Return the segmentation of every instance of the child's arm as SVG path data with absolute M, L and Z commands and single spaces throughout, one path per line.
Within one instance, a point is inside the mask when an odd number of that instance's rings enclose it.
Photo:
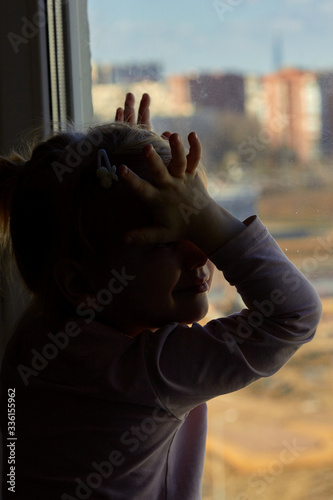
M 321 316 L 321 304 L 317 293 L 308 281 L 287 258 L 257 217 L 252 217 L 244 224 L 216 204 L 208 194 L 196 170 L 200 157 L 200 144 L 194 133 L 189 135 L 190 151 L 187 157 L 177 135 L 171 136 L 172 161 L 168 170 L 151 147 L 145 149 L 146 158 L 153 180 L 152 185 L 124 167 L 120 168 L 122 178 L 135 193 L 151 207 L 155 220 L 155 225 L 130 232 L 127 237 L 138 243 L 153 243 L 186 239 L 191 241 L 203 250 L 223 273 L 228 281 L 237 288 L 246 306 L 243 310 L 227 317 L 216 318 L 202 327 L 196 323 L 190 329 L 182 325 L 172 324 L 160 329 L 159 334 L 147 335 L 143 352 L 151 383 L 161 403 L 179 417 L 193 407 L 218 395 L 237 390 L 261 377 L 270 376 L 283 366 L 301 345 L 312 339 Z
M 279 370 L 302 345 L 312 340 L 321 316 L 321 305 L 318 295 L 310 283 L 287 258 L 258 218 L 254 217 L 247 221 L 248 227 L 220 248 L 211 258 L 217 268 L 221 270 L 230 284 L 236 287 L 245 304 L 244 309 L 226 317 L 218 317 L 203 326 L 195 322 L 189 329 L 183 325 L 171 324 L 152 335 L 147 334 L 145 349 L 145 366 L 149 367 L 150 380 L 160 401 L 179 418 L 196 405 L 215 397 L 241 389 L 259 378 L 271 376 Z

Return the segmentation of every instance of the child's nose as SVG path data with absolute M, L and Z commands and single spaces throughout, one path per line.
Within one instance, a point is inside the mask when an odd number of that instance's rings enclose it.
M 204 252 L 194 244 L 187 240 L 181 240 L 179 243 L 179 249 L 184 259 L 184 265 L 189 271 L 198 267 L 203 267 L 207 263 L 208 259 Z

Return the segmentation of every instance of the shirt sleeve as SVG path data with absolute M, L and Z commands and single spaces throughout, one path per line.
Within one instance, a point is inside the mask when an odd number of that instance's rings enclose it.
M 161 404 L 176 416 L 180 417 L 199 404 L 219 395 L 235 391 L 244 387 L 261 377 L 267 377 L 279 370 L 300 346 L 313 338 L 321 316 L 322 309 L 320 300 L 312 285 L 288 259 L 257 216 L 246 221 L 247 227 L 210 257 L 218 269 L 223 272 L 228 282 L 236 287 L 246 306 L 243 310 L 229 316 L 213 320 L 202 326 L 196 323 L 190 327 L 176 324 L 163 328 L 146 338 L 145 345 L 146 366 L 152 385 Z

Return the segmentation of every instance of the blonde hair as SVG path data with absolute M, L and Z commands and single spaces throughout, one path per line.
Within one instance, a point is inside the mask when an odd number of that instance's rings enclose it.
M 93 224 L 90 219 L 93 207 L 104 195 L 96 176 L 97 156 L 99 149 L 106 149 L 112 164 L 126 164 L 138 174 L 145 176 L 145 167 L 142 149 L 145 144 L 152 144 L 167 166 L 171 158 L 169 142 L 158 135 L 142 127 L 119 123 L 112 123 L 91 128 L 85 133 L 72 131 L 56 134 L 36 144 L 28 158 L 13 154 L 8 158 L 0 158 L 0 226 L 3 234 L 8 237 L 10 225 L 11 243 L 18 267 L 25 283 L 30 291 L 36 294 L 43 293 L 52 279 L 52 271 L 57 260 L 66 257 L 78 257 L 84 248 L 94 249 L 95 245 L 94 239 L 89 233 L 89 229 Z
M 167 167 L 171 159 L 171 153 L 169 141 L 141 126 L 117 122 L 90 128 L 86 133 L 73 130 L 56 134 L 44 140 L 37 142 L 26 157 L 14 154 L 7 158 L 0 158 L 0 230 L 8 238 L 10 226 L 10 236 L 13 252 L 21 275 L 28 289 L 36 296 L 43 297 L 45 302 L 50 305 L 59 291 L 54 281 L 54 270 L 58 262 L 65 258 L 72 258 L 79 261 L 87 252 L 95 252 L 98 256 L 98 250 L 105 240 L 105 235 L 109 228 L 108 222 L 101 215 L 106 206 L 112 205 L 112 211 L 121 212 L 121 199 L 115 195 L 117 187 L 105 190 L 101 186 L 96 174 L 98 150 L 106 149 L 112 165 L 125 164 L 137 174 L 148 180 L 149 176 L 142 151 L 145 144 L 152 144 Z

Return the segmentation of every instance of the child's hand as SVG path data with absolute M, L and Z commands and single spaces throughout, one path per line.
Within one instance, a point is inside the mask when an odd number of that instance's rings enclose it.
M 135 99 L 133 93 L 127 93 L 125 100 L 124 108 L 119 107 L 116 112 L 115 121 L 120 122 L 124 122 L 132 124 L 136 123 L 135 103 Z M 149 130 L 151 130 L 150 115 L 150 95 L 146 93 L 142 95 L 139 107 L 138 114 L 137 124 L 143 126 Z M 166 139 L 170 138 L 171 133 L 167 131 L 161 135 Z
M 135 99 L 133 93 L 127 93 L 125 100 L 124 108 L 119 107 L 116 112 L 115 121 L 122 122 L 126 122 L 131 124 L 135 124 L 136 120 L 135 105 Z M 150 103 L 150 96 L 146 93 L 142 95 L 139 107 L 137 123 L 144 126 L 149 130 L 151 130 L 150 115 L 150 109 L 149 111 Z
M 177 133 L 169 137 L 172 159 L 167 169 L 162 160 L 151 145 L 144 147 L 144 153 L 152 180 L 149 182 L 139 177 L 126 167 L 122 165 L 119 170 L 123 179 L 127 184 L 151 209 L 155 225 L 131 231 L 126 236 L 126 241 L 141 244 L 167 243 L 184 239 L 191 241 L 204 251 L 208 255 L 214 251 L 245 227 L 241 222 L 215 203 L 208 193 L 201 178 L 196 170 L 201 158 L 201 144 L 196 134 L 192 132 L 188 137 L 190 149 L 187 156 L 183 145 Z

